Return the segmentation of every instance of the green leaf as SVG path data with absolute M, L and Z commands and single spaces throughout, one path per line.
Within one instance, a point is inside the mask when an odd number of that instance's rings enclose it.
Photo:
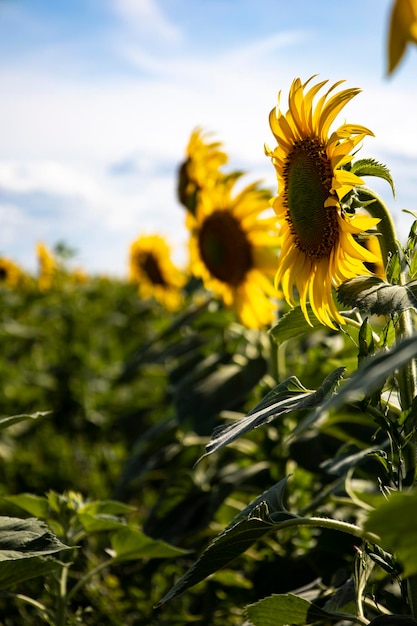
M 77 511 L 81 514 L 98 515 L 123 515 L 131 513 L 136 510 L 136 508 L 118 501 L 112 500 L 103 500 L 99 501 L 88 502 Z
M 417 281 L 412 281 L 405 285 L 391 285 L 380 278 L 372 275 L 373 276 L 359 276 L 345 281 L 338 289 L 338 299 L 343 305 L 368 311 L 372 314 L 387 315 L 404 311 L 411 308 L 417 309 Z
M 380 545 L 386 550 L 394 554 L 404 567 L 404 576 L 406 577 L 417 574 L 417 526 L 415 522 L 417 515 L 417 490 L 412 493 L 391 493 L 388 500 L 384 500 L 375 510 L 370 513 L 365 523 L 365 529 L 378 535 L 381 539 Z
M 351 172 L 355 174 L 360 177 L 367 176 L 374 176 L 386 180 L 389 184 L 392 190 L 393 195 L 395 198 L 395 187 L 394 182 L 389 169 L 386 165 L 382 164 L 371 158 L 364 159 L 360 159 L 352 163 L 351 168 Z
M 3 498 L 7 501 L 19 507 L 35 517 L 45 520 L 49 515 L 49 503 L 47 498 L 29 493 L 24 493 L 18 495 L 6 496 Z
M 187 551 L 168 544 L 161 540 L 155 540 L 149 537 L 139 530 L 131 527 L 124 527 L 113 534 L 111 538 L 112 554 L 113 558 L 119 562 L 147 558 L 168 558 L 177 557 L 188 553 Z
M 0 430 L 26 420 L 35 420 L 50 414 L 52 411 L 44 411 L 42 412 L 36 412 L 32 414 L 23 414 L 5 417 L 0 418 Z
M 367 319 L 365 319 L 361 326 L 359 333 L 358 340 L 359 345 L 358 360 L 359 363 L 365 358 L 374 353 L 375 348 L 372 329 L 369 324 Z
M 214 540 L 192 567 L 184 574 L 174 586 L 155 606 L 160 606 L 206 578 L 211 574 L 228 564 L 244 552 L 256 541 L 270 531 L 274 525 L 269 516 L 268 508 L 265 503 L 261 503 L 253 511 L 251 516 L 239 522 L 226 530 Z
M 16 560 L 0 561 L 0 590 L 30 579 L 42 576 L 62 566 L 59 561 L 51 558 L 29 557 L 22 560 Z
M 43 556 L 52 554 L 69 548 L 51 533 L 47 525 L 43 522 L 34 518 L 24 519 L 2 516 L 0 519 L 0 561 L 22 559 L 33 556 Z
M 334 621 L 340 621 L 342 614 L 333 614 L 324 610 L 305 599 L 290 593 L 281 595 L 273 595 L 265 598 L 253 604 L 247 606 L 245 610 L 248 618 L 253 626 L 287 626 L 290 624 L 293 626 L 305 626 L 313 623 L 317 621 L 328 622 L 332 617 Z M 353 619 L 351 615 L 346 617 Z
M 292 338 L 298 337 L 302 334 L 316 330 L 318 328 L 323 329 L 323 325 L 320 323 L 312 312 L 310 306 L 308 306 L 309 316 L 312 325 L 309 325 L 299 305 L 289 311 L 280 319 L 276 325 L 271 328 L 269 332 L 277 344 L 280 344 Z
M 59 563 L 48 557 L 53 554 L 70 548 L 58 540 L 50 531 L 44 522 L 33 518 L 23 520 L 18 518 L 8 517 L 0 517 L 0 587 L 4 588 L 16 583 L 41 575 L 54 569 Z
M 169 592 L 155 606 L 161 605 L 230 563 L 238 556 L 242 554 L 254 543 L 274 528 L 279 526 L 281 521 L 297 518 L 284 508 L 282 501 L 287 479 L 285 478 L 251 503 L 233 519 L 226 529 L 218 536 L 214 540 L 185 574 L 179 580 Z
M 266 424 L 279 417 L 294 411 L 310 408 L 319 405 L 340 381 L 345 368 L 339 367 L 326 377 L 322 385 L 315 391 L 307 390 L 295 376 L 291 376 L 277 386 L 251 411 L 244 417 L 227 425 L 216 428 L 213 432 L 212 437 L 206 448 L 205 456 L 222 448 L 238 438 L 254 429 Z
M 356 371 L 352 374 L 351 378 L 342 385 L 339 390 L 314 411 L 309 414 L 304 420 L 300 422 L 293 433 L 294 436 L 306 430 L 318 421 L 324 419 L 329 411 L 339 409 L 346 404 L 358 402 L 369 396 L 386 382 L 387 378 L 404 365 L 417 356 L 417 334 L 402 340 L 391 349 L 377 354 L 364 360 Z
M 87 513 L 79 513 L 78 518 L 84 529 L 89 533 L 116 530 L 122 527 L 126 527 L 126 522 L 114 516 L 109 515 L 101 514 L 92 515 Z

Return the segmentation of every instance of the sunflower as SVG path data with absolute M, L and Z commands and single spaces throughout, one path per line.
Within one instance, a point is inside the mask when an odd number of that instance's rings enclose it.
M 261 188 L 256 183 L 250 184 L 233 196 L 233 188 L 241 174 L 233 174 L 218 179 L 216 185 L 210 188 L 203 188 L 199 197 L 195 215 L 188 213 L 186 223 L 191 235 L 189 239 L 191 272 L 202 280 L 206 288 L 221 298 L 226 306 L 235 308 L 243 325 L 252 328 L 262 328 L 273 321 L 275 307 L 271 299 L 278 295 L 273 285 L 273 279 L 276 269 L 276 256 L 277 234 L 274 230 L 276 223 L 275 216 L 265 215 L 269 208 L 270 192 Z
M 39 267 L 38 284 L 40 291 L 46 291 L 52 287 L 57 271 L 57 264 L 55 258 L 42 241 L 37 244 L 37 252 Z
M 332 289 L 351 277 L 370 273 L 363 264 L 377 262 L 378 258 L 359 244 L 353 237 L 377 225 L 379 220 L 365 216 L 349 215 L 343 208 L 342 199 L 358 185 L 362 185 L 363 181 L 344 167 L 352 160 L 351 150 L 367 135 L 374 135 L 366 127 L 345 123 L 329 135 L 330 127 L 339 112 L 360 90 L 353 88 L 333 93 L 343 80 L 335 84 L 313 105 L 314 98 L 327 81 L 317 83 L 306 90 L 311 78 L 303 85 L 299 78 L 293 81 L 289 95 L 289 111 L 284 115 L 277 105 L 270 113 L 270 126 L 278 144 L 273 150 L 265 145 L 265 152 L 271 159 L 276 171 L 278 186 L 278 194 L 272 202 L 280 227 L 280 243 L 281 249 L 275 283 L 282 286 L 284 297 L 291 305 L 295 305 L 294 288 L 298 291 L 301 306 L 306 320 L 310 323 L 307 311 L 308 300 L 315 315 L 322 324 L 335 328 L 334 321 L 340 324 L 345 323 L 333 300 Z
M 186 158 L 179 168 L 178 185 L 177 189 L 179 201 L 191 212 L 195 212 L 198 194 L 202 187 L 213 185 L 215 183 L 220 174 L 220 167 L 229 161 L 226 153 L 221 150 L 221 143 L 216 141 L 211 143 L 208 139 L 208 135 L 198 128 L 192 132 L 186 151 Z
M 417 44 L 417 0 L 395 0 L 392 6 L 389 28 L 388 41 L 388 74 L 391 74 L 400 62 L 409 42 Z
M 22 286 L 25 281 L 26 277 L 23 271 L 19 267 L 19 266 L 9 259 L 4 257 L 0 257 L 0 284 L 1 284 L 12 289 Z
M 171 250 L 164 238 L 158 235 L 144 235 L 135 240 L 130 247 L 129 265 L 131 282 L 136 283 L 140 294 L 143 298 L 153 297 L 169 311 L 176 311 L 181 305 L 182 301 L 181 288 L 185 282 L 185 278 L 182 272 L 171 262 Z

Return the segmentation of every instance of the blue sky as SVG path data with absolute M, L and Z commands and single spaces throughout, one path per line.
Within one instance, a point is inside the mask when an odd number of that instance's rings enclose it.
M 348 121 L 369 126 L 377 136 L 365 141 L 360 156 L 371 156 L 389 165 L 397 185 L 397 200 L 393 201 L 386 183 L 374 185 L 391 207 L 401 240 L 405 237 L 412 220 L 401 209 L 417 210 L 417 49 L 409 50 L 397 72 L 389 80 L 386 76 L 385 44 L 391 0 L 321 0 L 123 0 L 0 0 L 0 252 L 32 271 L 36 268 L 35 245 L 41 240 L 51 247 L 61 240 L 77 250 L 77 263 L 92 273 L 126 274 L 129 243 L 140 234 L 158 232 L 167 236 L 179 261 L 185 258 L 184 214 L 175 196 L 177 168 L 182 159 L 191 131 L 198 125 L 212 132 L 228 152 L 230 169 L 245 169 L 247 183 L 261 178 L 267 187 L 275 190 L 275 173 L 263 150 L 264 143 L 273 143 L 268 124 L 268 113 L 275 105 L 279 89 L 285 96 L 294 77 L 305 79 L 314 74 L 331 81 L 346 79 L 348 85 L 363 90 L 342 112 Z

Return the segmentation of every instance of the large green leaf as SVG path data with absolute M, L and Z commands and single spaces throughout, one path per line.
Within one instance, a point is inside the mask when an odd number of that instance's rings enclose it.
M 412 308 L 417 309 L 417 281 L 412 281 L 405 285 L 393 285 L 388 283 L 377 276 L 359 276 L 345 281 L 338 289 L 338 298 L 341 303 L 349 307 L 353 307 L 370 312 L 371 314 L 388 315 L 406 310 Z
M 345 368 L 339 367 L 326 377 L 321 386 L 315 391 L 306 389 L 295 376 L 291 376 L 277 386 L 251 411 L 244 417 L 225 426 L 221 426 L 215 429 L 211 439 L 206 448 L 206 456 L 222 448 L 253 429 L 261 426 L 277 418 L 293 411 L 311 408 L 321 404 L 326 397 L 340 381 Z
M 308 518 L 299 516 L 288 511 L 283 504 L 283 496 L 287 480 L 285 478 L 255 500 L 243 511 L 237 515 L 222 533 L 216 537 L 199 558 L 156 605 L 158 607 L 182 593 L 190 587 L 195 585 L 225 566 L 242 554 L 257 541 L 271 532 L 277 532 L 286 528 L 306 525 L 319 528 L 332 528 L 359 537 L 374 541 L 375 535 L 370 533 L 366 534 L 358 527 L 345 522 L 335 521 L 328 518 L 314 517 Z
M 306 626 L 318 621 L 325 623 L 332 621 L 339 621 L 344 618 L 354 622 L 354 615 L 328 612 L 303 598 L 290 593 L 281 595 L 273 595 L 265 598 L 253 604 L 247 606 L 245 610 L 250 621 L 253 626 L 287 626 L 290 624 L 293 626 Z
M 62 543 L 50 531 L 45 523 L 33 518 L 23 520 L 18 518 L 8 517 L 0 517 L 0 587 L 4 588 L 11 585 L 45 573 L 57 566 L 57 563 L 49 556 L 71 548 Z
M 343 405 L 362 401 L 365 397 L 369 397 L 373 392 L 384 384 L 387 378 L 417 356 L 417 335 L 405 338 L 389 350 L 381 352 L 362 361 L 361 365 L 343 385 L 319 407 L 298 424 L 293 434 L 298 434 L 308 429 L 311 425 L 324 418 L 329 411 L 340 409 Z
M 161 605 L 225 566 L 242 554 L 255 542 L 273 529 L 280 521 L 297 518 L 283 507 L 283 494 L 287 481 L 286 477 L 255 500 L 234 518 L 225 530 L 216 538 L 191 567 L 179 580 L 171 590 L 156 605 Z
M 403 566 L 405 577 L 417 574 L 417 526 L 415 522 L 417 515 L 417 491 L 410 493 L 392 493 L 388 500 L 384 500 L 377 508 L 370 513 L 365 523 L 365 529 L 378 535 L 381 539 L 381 546 L 386 550 L 394 554 L 400 561 Z

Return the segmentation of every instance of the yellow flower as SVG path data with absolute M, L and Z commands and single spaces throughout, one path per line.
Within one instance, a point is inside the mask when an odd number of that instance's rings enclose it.
M 201 189 L 195 215 L 188 213 L 186 223 L 191 235 L 189 242 L 191 272 L 202 280 L 206 288 L 221 298 L 226 306 L 235 308 L 243 325 L 253 328 L 261 328 L 273 322 L 275 306 L 270 298 L 278 295 L 273 286 L 273 278 L 276 268 L 276 257 L 277 235 L 274 231 L 276 220 L 274 216 L 264 215 L 269 207 L 270 193 L 254 183 L 232 196 L 234 185 L 240 174 L 236 174 L 220 178 L 214 187 Z
M 332 296 L 332 288 L 357 275 L 370 274 L 363 262 L 376 262 L 377 258 L 358 243 L 353 236 L 374 227 L 380 221 L 370 217 L 349 215 L 343 210 L 342 199 L 356 186 L 364 183 L 361 179 L 344 168 L 353 158 L 350 153 L 365 136 L 374 134 L 364 126 L 344 124 L 329 135 L 330 127 L 340 111 L 360 90 L 354 88 L 333 92 L 343 81 L 337 83 L 324 93 L 313 108 L 314 98 L 327 81 L 317 83 L 306 90 L 311 78 L 303 85 L 299 78 L 293 81 L 289 95 L 289 111 L 283 115 L 278 106 L 270 113 L 270 126 L 278 144 L 273 150 L 265 146 L 266 155 L 271 158 L 277 174 L 278 194 L 272 202 L 280 225 L 280 241 L 281 249 L 275 283 L 282 285 L 284 297 L 291 305 L 295 305 L 294 288 L 298 291 L 301 307 L 308 323 L 307 301 L 309 301 L 313 312 L 320 322 L 335 329 L 334 320 L 341 325 L 345 320 L 338 311 Z
M 37 253 L 39 265 L 38 284 L 40 291 L 46 291 L 52 287 L 57 270 L 57 265 L 55 259 L 51 253 L 43 243 L 39 242 L 37 245 Z
M 207 136 L 201 129 L 197 128 L 192 133 L 186 151 L 186 160 L 180 165 L 178 180 L 178 199 L 187 209 L 193 213 L 195 212 L 198 194 L 202 187 L 213 185 L 220 175 L 219 168 L 228 161 L 227 155 L 222 151 L 220 142 L 209 142 Z
M 26 277 L 23 271 L 12 261 L 4 257 L 0 257 L 0 284 L 4 285 L 12 289 L 18 288 L 24 284 Z
M 389 29 L 388 42 L 388 74 L 391 74 L 397 66 L 402 58 L 408 43 L 412 43 L 417 44 L 417 0 L 395 0 L 392 6 Z
M 131 244 L 129 264 L 131 282 L 137 283 L 140 295 L 144 298 L 153 297 L 169 311 L 175 311 L 182 305 L 181 287 L 185 284 L 185 278 L 182 272 L 171 262 L 171 251 L 165 239 L 158 235 L 142 235 Z

